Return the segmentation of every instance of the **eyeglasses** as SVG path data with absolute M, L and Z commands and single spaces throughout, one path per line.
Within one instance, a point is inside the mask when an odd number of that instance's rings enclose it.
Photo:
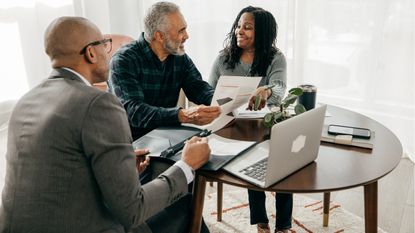
M 96 46 L 102 44 L 104 45 L 104 48 L 107 54 L 108 53 L 112 50 L 112 40 L 111 38 L 107 38 L 102 40 L 92 42 L 86 45 L 80 52 L 81 55 L 85 53 L 88 46 Z

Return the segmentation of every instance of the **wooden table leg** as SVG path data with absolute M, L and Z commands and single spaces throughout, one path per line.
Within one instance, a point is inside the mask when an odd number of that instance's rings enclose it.
M 206 178 L 200 175 L 196 172 L 196 174 L 194 182 L 194 186 L 192 204 L 192 216 L 190 224 L 190 232 L 193 233 L 199 233 L 201 228 L 202 215 L 204 202 L 204 198 L 206 186 Z
M 376 180 L 375 182 L 368 184 L 364 186 L 364 198 L 365 226 L 365 232 L 368 233 L 375 233 L 377 232 L 378 222 L 378 184 Z
M 326 192 L 324 193 L 323 208 L 323 227 L 327 227 L 328 226 L 329 218 L 330 199 L 330 192 Z
M 220 222 L 222 221 L 222 215 L 223 197 L 223 183 L 221 182 L 217 182 L 217 221 Z

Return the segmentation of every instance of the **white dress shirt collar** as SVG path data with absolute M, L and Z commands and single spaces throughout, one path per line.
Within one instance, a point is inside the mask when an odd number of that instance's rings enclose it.
M 83 82 L 89 86 L 92 86 L 90 82 L 89 84 L 89 81 L 85 79 L 82 75 L 75 71 L 71 69 L 66 67 L 62 67 L 62 69 L 64 69 L 73 73 L 79 77 Z

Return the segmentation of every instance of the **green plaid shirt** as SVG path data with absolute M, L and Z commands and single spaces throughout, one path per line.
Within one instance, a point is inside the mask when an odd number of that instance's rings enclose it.
M 113 93 L 118 97 L 127 112 L 132 133 L 134 139 L 140 137 L 155 128 L 162 126 L 169 126 L 179 124 L 178 115 L 179 108 L 176 106 L 181 88 L 183 89 L 188 99 L 197 104 L 210 105 L 211 100 L 214 91 L 210 85 L 203 80 L 200 73 L 190 58 L 186 54 L 182 56 L 170 55 L 162 63 L 151 49 L 149 45 L 145 40 L 142 34 L 138 40 L 118 50 L 111 59 L 110 66 L 109 89 Z

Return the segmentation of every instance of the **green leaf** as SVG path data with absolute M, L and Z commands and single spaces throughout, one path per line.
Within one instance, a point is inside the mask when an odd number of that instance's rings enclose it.
M 279 122 L 280 118 L 281 120 L 283 116 L 283 113 L 281 112 L 276 112 L 278 113 L 274 113 L 274 117 L 272 118 L 274 118 L 274 122 Z
M 272 127 L 273 125 L 300 114 L 305 112 L 306 110 L 303 105 L 299 104 L 297 104 L 294 108 L 295 114 L 292 115 L 286 110 L 290 105 L 295 103 L 299 95 L 300 97 L 303 93 L 303 89 L 297 87 L 289 90 L 287 95 L 276 108 L 280 108 L 276 110 L 275 110 L 271 113 L 269 113 L 264 116 L 263 123 L 266 127 Z
M 302 113 L 306 112 L 306 111 L 305 107 L 301 104 L 297 104 L 294 108 L 294 110 L 297 116 L 298 115 Z
M 255 97 L 254 110 L 257 111 L 261 102 L 261 97 L 262 96 L 258 95 Z
M 288 94 L 299 96 L 303 94 L 303 90 L 301 88 L 295 87 L 297 88 L 293 88 L 288 91 L 290 93 Z
M 266 123 L 268 122 L 263 121 L 263 125 L 268 128 L 271 128 L 272 127 L 274 123 L 272 122 Z
M 264 117 L 264 121 L 267 122 L 272 122 L 272 121 L 274 117 L 274 113 L 267 113 Z
M 274 113 L 267 113 L 264 117 L 263 122 L 264 126 L 270 128 L 271 128 L 274 123 Z
M 297 100 L 298 96 L 289 94 L 282 102 L 282 103 L 284 107 L 285 108 L 286 108 L 291 104 L 292 104 Z

